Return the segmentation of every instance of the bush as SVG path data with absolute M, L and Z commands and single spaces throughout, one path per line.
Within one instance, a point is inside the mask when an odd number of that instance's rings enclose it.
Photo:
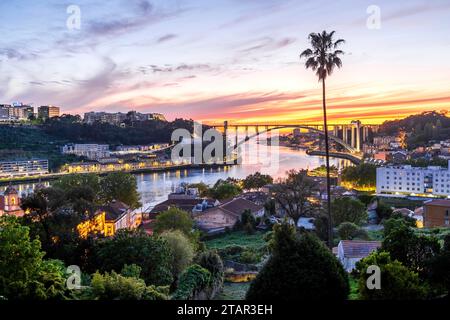
M 308 233 L 296 234 L 293 226 L 283 224 L 275 226 L 275 232 L 272 246 L 272 254 L 268 261 L 255 279 L 251 284 L 246 296 L 248 300 L 280 300 L 288 301 L 297 300 L 345 300 L 349 293 L 348 276 L 339 262 L 325 246 L 313 235 Z
M 180 277 L 177 290 L 175 292 L 172 297 L 172 299 L 177 300 L 188 300 L 193 299 L 198 292 L 203 290 L 211 285 L 212 276 L 210 272 L 206 269 L 199 265 L 195 264 L 185 270 Z
M 113 271 L 110 273 L 107 272 L 103 275 L 97 272 L 93 275 L 91 286 L 92 294 L 94 299 L 107 300 L 167 300 L 168 289 L 165 287 L 146 286 L 144 280 L 134 277 L 127 277 L 116 273 Z
M 119 230 L 114 237 L 95 242 L 93 258 L 91 260 L 91 268 L 102 272 L 119 271 L 126 265 L 134 264 L 142 268 L 141 276 L 147 284 L 162 285 L 166 285 L 171 284 L 173 279 L 171 271 L 172 261 L 172 253 L 167 243 L 162 239 L 153 236 L 149 236 L 143 232 L 123 230 Z

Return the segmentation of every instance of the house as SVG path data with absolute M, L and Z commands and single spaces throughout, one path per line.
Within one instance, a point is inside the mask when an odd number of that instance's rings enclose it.
M 20 217 L 24 215 L 24 211 L 21 209 L 20 204 L 20 199 L 19 195 L 17 191 L 14 187 L 10 186 L 8 186 L 4 192 L 3 195 L 0 195 L 0 216 L 5 215 L 14 215 L 18 217 Z
M 194 214 L 194 220 L 197 226 L 201 229 L 208 232 L 213 232 L 224 231 L 226 227 L 230 228 L 234 226 L 240 219 L 243 212 L 249 210 L 254 217 L 262 217 L 264 214 L 264 207 L 256 204 L 248 200 L 238 197 L 240 198 L 235 198 L 217 206 L 208 209 L 200 213 Z
M 149 212 L 143 214 L 143 219 L 141 227 L 145 232 L 149 234 L 153 234 L 154 223 L 157 217 L 160 213 L 168 210 L 171 208 L 176 208 L 193 214 L 197 213 L 202 212 L 208 209 L 219 205 L 220 203 L 218 200 L 206 198 L 206 199 L 195 197 L 188 196 L 187 194 L 183 193 L 187 196 L 168 196 L 170 198 L 158 204 Z M 171 193 L 174 195 L 179 193 Z
M 141 213 L 131 210 L 125 203 L 114 200 L 112 202 L 105 206 L 98 207 L 93 216 L 90 218 L 82 222 L 76 227 L 80 237 L 85 238 L 90 235 L 100 234 L 106 236 L 113 236 L 119 229 L 133 229 L 138 227 L 141 223 Z
M 442 199 L 438 199 L 436 200 L 431 200 L 424 203 L 423 208 L 423 224 L 425 228 L 434 227 L 450 227 L 450 200 Z
M 347 272 L 351 272 L 355 267 L 356 263 L 360 260 L 366 257 L 371 253 L 381 247 L 381 242 L 377 241 L 371 241 L 349 240 L 341 240 L 338 245 L 337 250 L 337 257 Z

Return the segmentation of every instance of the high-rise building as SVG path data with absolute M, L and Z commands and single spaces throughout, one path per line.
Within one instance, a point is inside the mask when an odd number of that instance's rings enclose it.
M 70 144 L 62 147 L 62 154 L 72 154 L 85 157 L 91 160 L 97 160 L 110 157 L 109 145 L 105 144 Z
M 47 119 L 55 117 L 59 117 L 60 113 L 60 108 L 56 106 L 48 105 L 50 106 L 40 106 L 38 109 L 38 118 L 45 119 Z

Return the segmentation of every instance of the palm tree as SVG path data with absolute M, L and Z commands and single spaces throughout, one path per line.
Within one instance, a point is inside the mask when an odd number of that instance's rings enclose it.
M 327 178 L 327 196 L 328 230 L 328 244 L 331 249 L 333 245 L 333 227 L 331 211 L 330 171 L 329 158 L 329 145 L 327 124 L 326 101 L 326 90 L 325 81 L 328 75 L 329 77 L 337 66 L 339 69 L 342 65 L 342 62 L 339 56 L 345 52 L 336 49 L 345 42 L 342 38 L 335 41 L 333 38 L 335 31 L 328 33 L 324 31 L 321 33 L 311 33 L 308 38 L 311 44 L 311 48 L 305 49 L 300 55 L 300 59 L 305 58 L 306 60 L 305 65 L 306 69 L 311 69 L 316 72 L 318 78 L 322 83 L 323 105 L 323 124 L 325 139 L 325 143 Z

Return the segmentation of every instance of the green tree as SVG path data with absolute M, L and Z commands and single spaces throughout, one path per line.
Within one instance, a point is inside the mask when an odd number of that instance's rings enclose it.
M 218 183 L 216 183 L 214 187 L 209 190 L 209 196 L 210 196 L 215 199 L 221 200 L 233 198 L 240 194 L 242 190 L 237 184 L 225 181 L 218 181 Z
M 326 96 L 326 78 L 331 75 L 336 67 L 340 68 L 343 64 L 339 56 L 343 54 L 343 50 L 336 50 L 339 46 L 345 42 L 343 39 L 334 40 L 335 31 L 328 33 L 324 31 L 321 33 L 312 33 L 308 36 L 312 47 L 305 50 L 300 54 L 300 58 L 306 58 L 305 68 L 309 69 L 310 68 L 315 71 L 318 78 L 322 83 L 323 121 L 325 140 L 325 145 L 327 176 L 327 209 L 329 225 L 329 246 L 331 247 L 333 244 L 332 238 L 333 236 L 332 232 L 331 197 L 330 162 L 329 164 L 329 145 L 327 119 Z
M 342 222 L 338 227 L 338 233 L 341 240 L 352 240 L 357 238 L 360 239 L 368 240 L 368 235 L 366 231 L 355 224 L 350 222 Z
M 185 269 L 191 264 L 194 257 L 194 248 L 190 241 L 182 231 L 178 230 L 173 230 L 169 231 L 166 231 L 161 234 L 160 237 L 167 242 L 172 254 L 172 258 L 171 269 L 173 277 L 176 279 L 181 272 Z
M 37 299 L 41 300 L 52 299 L 65 299 L 65 284 L 64 267 L 61 262 L 54 260 L 42 260 L 45 253 L 41 251 L 41 246 L 39 240 L 30 240 L 29 231 L 28 227 L 20 225 L 15 217 L 4 216 L 0 218 L 0 296 L 4 296 L 8 299 Z
M 295 228 L 287 224 L 281 224 L 274 227 L 274 236 L 271 242 L 272 254 L 268 261 L 251 284 L 246 296 L 247 300 L 282 300 L 286 301 L 301 300 L 345 300 L 349 293 L 349 287 L 347 274 L 339 262 L 320 240 L 310 233 L 296 234 Z
M 388 226 L 385 231 L 385 237 L 382 243 L 382 250 L 388 252 L 393 260 L 397 260 L 407 267 L 408 267 L 417 272 L 422 273 L 431 259 L 438 255 L 440 251 L 440 246 L 437 238 L 420 235 L 416 235 L 412 229 L 402 220 L 394 220 L 390 219 L 386 222 Z
M 381 222 L 384 220 L 388 219 L 392 216 L 393 210 L 390 206 L 386 205 L 383 201 L 378 201 L 376 211 L 379 222 Z
M 140 231 L 119 230 L 114 237 L 100 240 L 95 243 L 93 255 L 90 262 L 91 270 L 98 270 L 102 272 L 119 271 L 126 265 L 134 264 L 142 268 L 141 276 L 147 284 L 162 285 L 170 285 L 173 279 L 171 271 L 172 255 L 170 248 L 165 241 L 159 238 L 150 236 Z
M 102 179 L 101 180 L 101 198 L 103 203 L 107 203 L 113 200 L 117 200 L 121 201 L 126 204 L 132 208 L 137 208 L 141 206 L 140 202 L 140 198 L 139 194 L 137 190 L 136 179 L 134 175 L 122 172 L 117 172 L 115 173 L 111 173 Z
M 317 208 L 313 206 L 309 199 L 312 195 L 317 185 L 311 178 L 307 176 L 307 171 L 301 171 L 291 170 L 287 172 L 287 177 L 278 181 L 278 182 L 273 188 L 273 197 L 279 206 L 294 222 L 297 226 L 299 218 L 306 216 L 312 215 Z
M 376 165 L 368 163 L 362 163 L 356 166 L 350 166 L 343 169 L 341 175 L 342 182 L 349 187 L 356 189 L 374 189 L 376 184 Z
M 350 222 L 359 225 L 367 221 L 367 213 L 365 209 L 365 205 L 361 201 L 352 199 L 348 197 L 343 197 L 341 198 L 336 198 L 332 203 L 332 210 L 333 222 L 335 226 L 339 225 L 344 222 Z
M 259 189 L 263 187 L 268 184 L 272 184 L 273 182 L 273 178 L 269 175 L 261 174 L 260 172 L 256 172 L 256 173 L 250 175 L 246 177 L 243 181 L 243 186 L 245 190 Z
M 426 297 L 427 293 L 426 287 L 422 284 L 417 273 L 413 272 L 396 260 L 392 260 L 388 252 L 374 252 L 367 257 L 359 261 L 356 265 L 359 275 L 358 285 L 360 298 L 366 300 L 411 300 L 422 299 Z M 381 289 L 373 290 L 368 289 L 367 284 L 367 279 L 371 274 L 367 273 L 368 267 L 373 265 L 378 266 L 381 272 Z
M 194 223 L 189 213 L 180 209 L 176 208 L 171 208 L 159 214 L 156 219 L 154 227 L 154 232 L 159 234 L 165 231 L 174 230 L 179 230 L 186 235 L 191 235 Z

